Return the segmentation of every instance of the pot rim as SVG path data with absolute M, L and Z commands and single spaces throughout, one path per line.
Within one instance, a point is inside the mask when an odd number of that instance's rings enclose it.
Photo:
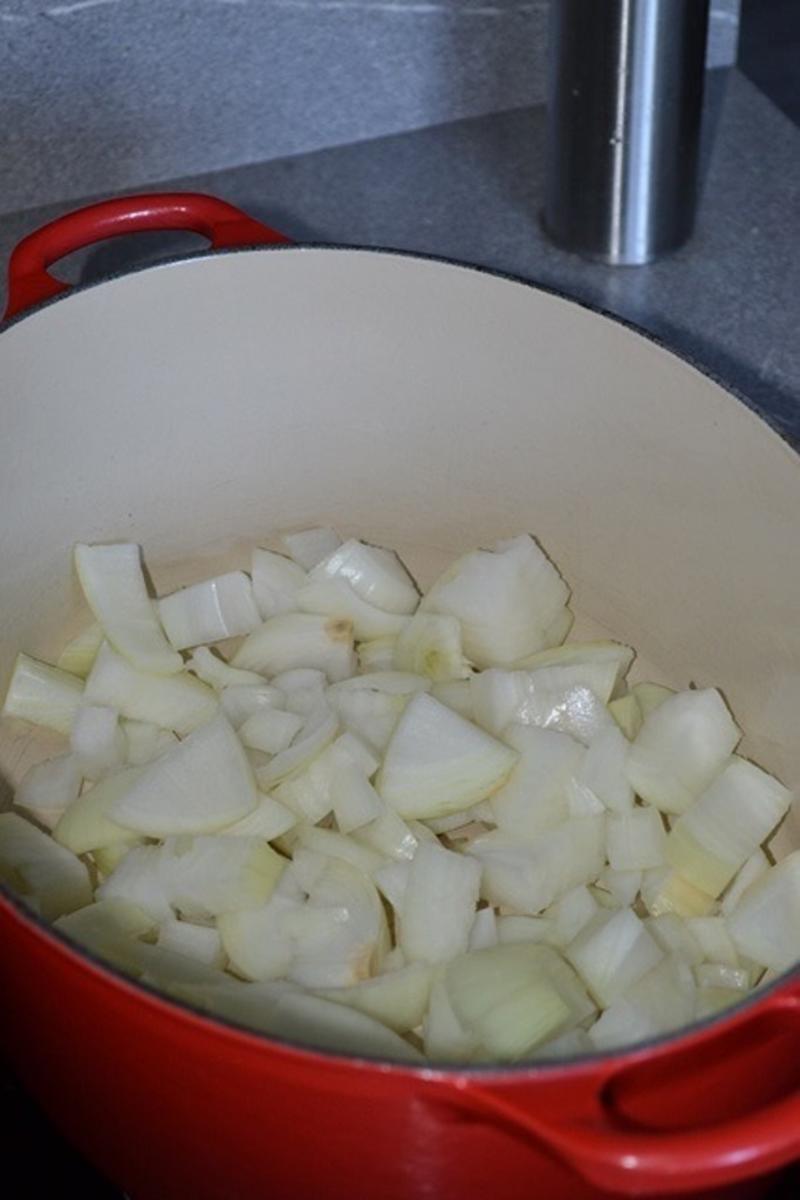
M 322 1061 L 331 1066 L 374 1070 L 420 1079 L 438 1078 L 451 1083 L 458 1077 L 485 1083 L 532 1079 L 556 1074 L 590 1072 L 600 1066 L 631 1064 L 650 1057 L 654 1051 L 663 1053 L 698 1042 L 707 1030 L 743 1020 L 756 1007 L 800 977 L 800 961 L 766 986 L 745 994 L 741 1002 L 678 1029 L 634 1044 L 577 1056 L 506 1064 L 464 1064 L 431 1060 L 418 1064 L 369 1055 L 356 1055 L 255 1030 L 226 1017 L 215 1016 L 186 1001 L 172 997 L 153 986 L 134 979 L 60 931 L 29 908 L 22 900 L 0 881 L 0 903 L 59 952 L 67 954 L 100 975 L 103 981 L 143 999 L 175 1021 L 190 1019 L 212 1032 L 221 1033 L 256 1047 L 276 1049 L 289 1056 Z M 307 251 L 356 252 L 431 262 L 470 271 L 520 285 L 574 305 L 598 317 L 604 318 L 645 339 L 714 383 L 779 440 L 800 463 L 800 447 L 738 388 L 684 350 L 677 350 L 656 333 L 596 303 L 577 297 L 554 285 L 506 271 L 460 260 L 451 256 L 391 247 L 331 242 L 300 241 L 282 244 L 250 245 L 184 252 L 112 272 L 98 279 L 82 282 L 9 318 L 0 325 L 0 336 L 28 318 L 77 295 L 130 275 L 223 255 Z

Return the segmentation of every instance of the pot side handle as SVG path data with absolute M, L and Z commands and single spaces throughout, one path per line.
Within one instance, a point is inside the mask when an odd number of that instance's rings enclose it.
M 589 1094 L 568 1119 L 548 1117 L 546 1103 L 527 1109 L 510 1095 L 490 1091 L 475 1081 L 457 1091 L 447 1087 L 449 1105 L 475 1118 L 499 1124 L 509 1132 L 537 1142 L 591 1184 L 607 1192 L 636 1196 L 678 1194 L 719 1187 L 778 1169 L 800 1157 L 800 1088 L 734 1118 L 692 1130 L 644 1129 L 617 1110 L 614 1089 L 631 1068 L 617 1061 L 589 1086 Z M 757 1037 L 771 1028 L 800 1041 L 800 989 L 796 987 L 769 997 L 755 1011 L 742 1013 L 741 1032 Z M 728 1022 L 721 1022 L 719 1030 L 703 1031 L 704 1052 L 720 1050 Z
M 8 300 L 3 320 L 20 314 L 40 303 L 70 290 L 70 286 L 50 275 L 47 268 L 71 252 L 111 237 L 145 231 L 155 232 L 178 231 L 194 232 L 209 239 L 212 249 L 290 243 L 289 238 L 254 219 L 225 201 L 205 194 L 173 192 L 126 196 L 97 203 L 59 217 L 22 239 L 11 254 L 8 270 Z

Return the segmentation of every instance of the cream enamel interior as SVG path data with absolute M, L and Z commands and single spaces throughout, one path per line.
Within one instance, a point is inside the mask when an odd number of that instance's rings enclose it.
M 718 385 L 646 339 L 581 307 L 514 282 L 440 262 L 366 251 L 291 249 L 216 255 L 150 269 L 91 288 L 27 317 L 0 336 L 0 612 L 0 688 L 4 689 L 17 649 L 50 659 L 88 619 L 69 565 L 73 541 L 137 540 L 144 546 L 159 591 L 233 564 L 246 566 L 245 548 L 283 529 L 321 522 L 399 549 L 424 587 L 455 553 L 519 532 L 534 531 L 572 586 L 579 633 L 605 632 L 633 644 L 641 654 L 631 677 L 721 687 L 748 736 L 743 750 L 795 788 L 800 784 L 800 460 L 778 437 Z M 56 743 L 6 722 L 0 740 L 0 772 L 8 785 Z M 781 835 L 784 846 L 800 840 L 797 817 Z

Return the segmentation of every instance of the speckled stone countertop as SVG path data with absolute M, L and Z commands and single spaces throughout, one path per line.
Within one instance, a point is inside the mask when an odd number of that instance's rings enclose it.
M 543 236 L 538 221 L 543 182 L 544 116 L 541 108 L 523 109 L 245 167 L 172 181 L 169 186 L 207 190 L 223 196 L 300 240 L 384 246 L 442 255 L 523 276 L 598 306 L 648 330 L 729 385 L 789 439 L 800 443 L 800 252 L 800 130 L 736 70 L 712 72 L 709 78 L 704 185 L 694 240 L 676 255 L 646 267 L 617 269 L 592 264 L 553 248 Z M 72 273 L 101 274 L 158 252 L 142 238 L 107 245 L 70 264 Z M 0 255 L 4 258 L 17 239 L 71 204 L 13 214 L 0 219 Z

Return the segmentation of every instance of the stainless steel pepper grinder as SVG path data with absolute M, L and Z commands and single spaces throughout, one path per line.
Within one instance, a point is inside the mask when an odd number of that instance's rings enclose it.
M 550 26 L 547 170 L 544 227 L 553 241 L 565 248 L 614 265 L 640 265 L 681 246 L 692 233 L 697 194 L 698 152 L 704 81 L 709 0 L 550 0 Z

